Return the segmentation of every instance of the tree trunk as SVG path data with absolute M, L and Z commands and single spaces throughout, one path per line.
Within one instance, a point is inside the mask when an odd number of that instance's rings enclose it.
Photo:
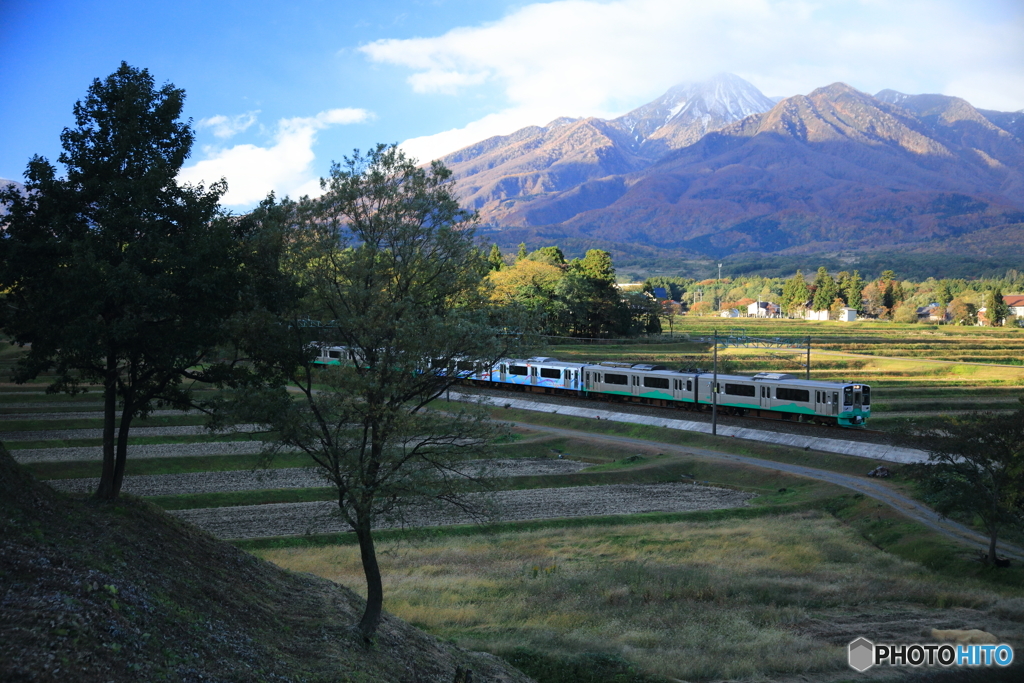
M 99 500 L 111 500 L 117 497 L 121 485 L 114 486 L 115 476 L 115 432 L 117 388 L 116 377 L 116 355 L 112 352 L 108 352 L 106 364 L 106 374 L 104 384 L 103 453 L 103 463 L 100 481 L 96 495 Z
M 126 463 L 127 449 L 127 441 L 134 408 L 130 401 L 126 398 L 118 428 L 116 449 L 114 465 L 113 482 L 114 497 L 119 495 L 122 485 Z
M 993 529 L 990 533 L 988 557 L 987 564 L 994 565 L 996 560 L 996 549 L 997 545 L 998 529 Z
M 362 563 L 367 584 L 367 593 L 366 608 L 357 628 L 366 641 L 370 641 L 375 633 L 381 618 L 383 595 L 381 576 L 376 556 L 369 520 L 361 514 L 357 521 L 356 533 L 359 543 Z

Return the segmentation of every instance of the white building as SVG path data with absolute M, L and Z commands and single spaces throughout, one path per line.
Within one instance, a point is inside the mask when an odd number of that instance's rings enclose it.
M 781 310 L 780 306 L 774 303 L 762 301 L 758 301 L 747 306 L 747 314 L 749 317 L 772 318 L 776 318 L 780 316 Z

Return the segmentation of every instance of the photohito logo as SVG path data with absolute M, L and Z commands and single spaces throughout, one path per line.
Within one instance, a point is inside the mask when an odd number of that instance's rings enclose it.
M 886 664 L 890 666 L 933 666 L 938 665 L 943 667 L 958 666 L 994 666 L 1005 667 L 1012 663 L 1014 656 L 1013 648 L 1007 644 L 990 645 L 916 644 L 875 644 L 861 636 L 848 644 L 848 660 L 849 666 L 859 672 L 864 672 L 872 666 Z

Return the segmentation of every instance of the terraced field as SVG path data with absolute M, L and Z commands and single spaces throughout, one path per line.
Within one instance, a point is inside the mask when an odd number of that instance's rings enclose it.
M 302 454 L 284 451 L 266 463 L 263 444 L 253 425 L 237 425 L 222 433 L 209 432 L 201 415 L 158 409 L 147 419 L 133 423 L 123 492 L 144 497 L 223 538 L 253 538 L 313 533 L 335 533 L 347 530 L 334 513 L 336 495 Z M 525 442 L 499 447 L 497 459 L 483 463 L 467 463 L 467 469 L 481 468 L 508 489 L 492 494 L 493 520 L 515 520 L 653 512 L 679 512 L 746 505 L 752 494 L 730 490 L 654 481 L 570 488 L 559 480 L 592 464 L 627 457 L 632 453 L 590 453 L 587 461 L 558 459 L 550 447 L 531 445 L 528 437 Z M 16 459 L 61 491 L 88 494 L 97 488 L 102 457 L 101 406 L 95 391 L 76 396 L 45 394 L 47 376 L 25 385 L 0 384 L 0 438 Z M 455 509 L 447 511 L 425 510 L 414 513 L 413 525 L 465 524 L 474 520 Z M 8 346 L 0 356 L 0 372 L 8 373 L 18 353 Z
M 710 370 L 712 363 L 711 347 L 705 340 L 717 331 L 723 342 L 741 337 L 791 340 L 802 344 L 811 336 L 811 378 L 829 381 L 852 380 L 868 383 L 874 388 L 873 425 L 888 429 L 904 418 L 977 410 L 1011 410 L 1019 407 L 1018 397 L 1024 396 L 1024 329 L 927 325 L 861 321 L 853 323 L 784 320 L 683 318 L 675 324 L 678 343 L 662 337 L 654 343 L 604 344 L 552 344 L 544 353 L 563 360 L 598 362 L 605 360 L 626 360 L 661 363 L 673 367 L 699 367 Z M 742 373 L 780 371 L 804 376 L 806 356 L 804 349 L 724 346 L 719 350 L 720 371 Z
M 545 436 L 536 423 L 517 430 L 488 465 L 504 478 L 495 499 L 509 524 L 489 528 L 444 526 L 472 520 L 424 515 L 420 523 L 439 526 L 420 537 L 386 529 L 378 531 L 380 555 L 385 558 L 386 610 L 464 647 L 499 654 L 540 680 L 575 680 L 572 673 L 604 666 L 605 678 L 650 683 L 673 679 L 840 680 L 847 672 L 844 646 L 853 636 L 866 635 L 897 642 L 917 638 L 924 628 L 988 627 L 1019 648 L 1024 642 L 1024 612 L 1020 570 L 988 579 L 972 559 L 973 550 L 932 533 L 879 501 L 819 481 L 699 454 L 702 436 L 679 433 L 672 455 L 664 444 L 612 445 L 612 440 Z M 244 425 L 227 435 L 205 432 L 201 416 L 162 411 L 141 422 L 130 442 L 125 489 L 223 537 L 251 539 L 238 543 L 284 567 L 317 573 L 361 590 L 358 553 L 332 513 L 332 494 L 301 454 L 284 452 L 262 469 L 260 436 Z M 91 492 L 99 472 L 98 404 L 95 396 L 46 396 L 44 379 L 27 385 L 0 384 L 0 436 L 17 459 L 61 491 Z M 863 459 L 777 449 L 758 454 L 863 477 Z M 951 387 L 932 387 L 920 396 L 941 403 Z M 602 422 L 599 430 L 641 435 L 645 432 Z M 12 364 L 15 351 L 0 352 L 0 373 Z M 721 440 L 724 451 L 758 448 Z

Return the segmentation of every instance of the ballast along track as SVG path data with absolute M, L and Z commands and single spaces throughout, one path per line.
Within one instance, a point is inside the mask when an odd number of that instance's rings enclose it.
M 569 394 L 547 393 L 521 385 L 512 387 L 490 383 L 464 381 L 460 391 L 486 394 L 492 396 L 502 396 L 522 398 L 525 393 L 532 400 L 557 405 L 593 408 L 597 405 L 613 406 L 616 412 L 663 417 L 668 411 L 687 415 L 685 419 L 710 423 L 713 417 L 710 410 L 695 410 L 686 405 L 658 405 L 636 401 L 612 400 L 605 396 L 587 397 Z M 871 443 L 888 443 L 890 435 L 883 431 L 865 428 L 851 429 L 834 425 L 799 422 L 795 419 L 786 419 L 730 414 L 720 409 L 718 423 L 724 426 L 748 427 L 753 423 L 770 424 L 773 431 L 809 436 L 821 435 L 823 429 L 842 434 L 842 439 L 849 441 L 861 441 Z

